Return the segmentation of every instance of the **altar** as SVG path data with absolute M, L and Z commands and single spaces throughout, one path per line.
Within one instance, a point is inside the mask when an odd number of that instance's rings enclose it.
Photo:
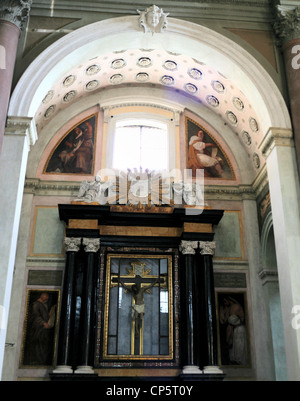
M 122 380 L 138 377 L 153 380 L 157 377 L 172 380 L 222 380 L 224 376 L 218 365 L 217 330 L 213 273 L 214 229 L 223 216 L 223 211 L 207 209 L 194 213 L 188 213 L 185 207 L 142 208 L 133 211 L 124 206 L 74 203 L 58 205 L 60 218 L 65 224 L 65 239 L 66 263 L 61 307 L 56 366 L 51 376 L 52 380 L 88 378 L 92 380 L 101 380 L 117 377 Z

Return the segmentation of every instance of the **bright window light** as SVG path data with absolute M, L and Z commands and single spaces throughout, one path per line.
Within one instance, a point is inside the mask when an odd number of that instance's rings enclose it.
M 168 147 L 168 128 L 167 124 L 157 121 L 132 119 L 117 122 L 115 130 L 113 152 L 113 168 L 124 170 L 138 168 L 153 170 L 165 170 L 169 168 Z

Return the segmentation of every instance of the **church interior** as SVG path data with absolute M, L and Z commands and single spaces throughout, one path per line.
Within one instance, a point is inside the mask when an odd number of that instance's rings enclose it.
M 154 5 L 144 1 L 2 0 L 0 7 L 0 178 L 2 190 L 0 260 L 0 377 L 2 381 L 89 381 L 162 380 L 173 382 L 199 381 L 300 381 L 300 269 L 298 264 L 300 244 L 299 176 L 300 160 L 300 0 L 241 0 L 159 1 Z

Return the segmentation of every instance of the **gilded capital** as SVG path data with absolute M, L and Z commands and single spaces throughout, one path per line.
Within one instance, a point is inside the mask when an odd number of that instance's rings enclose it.
M 81 242 L 81 238 L 67 237 L 64 240 L 65 248 L 66 252 L 78 252 L 80 248 Z
M 17 26 L 21 30 L 29 15 L 32 4 L 32 0 L 1 0 L 0 9 L 0 20 L 2 20 L 10 22 Z
M 200 250 L 200 254 L 203 255 L 209 255 L 213 256 L 216 247 L 216 243 L 213 241 L 201 241 L 199 242 Z
M 197 249 L 198 245 L 198 241 L 192 241 L 182 240 L 179 247 L 180 253 L 181 251 L 183 255 L 185 255 L 189 254 L 193 255 L 196 253 L 195 249 Z
M 274 31 L 278 38 L 281 44 L 285 44 L 292 40 L 300 38 L 300 6 L 286 6 L 276 5 L 276 17 L 273 26 Z
M 100 239 L 98 238 L 83 238 L 83 244 L 85 252 L 90 252 L 95 253 L 99 250 L 100 246 Z

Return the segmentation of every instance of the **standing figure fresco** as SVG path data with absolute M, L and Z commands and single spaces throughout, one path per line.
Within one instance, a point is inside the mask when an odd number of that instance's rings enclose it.
M 50 366 L 53 364 L 55 345 L 55 340 L 57 325 L 57 319 L 59 296 L 59 290 L 29 290 L 27 298 L 27 306 L 24 329 L 22 353 L 21 362 L 21 366 L 30 366 L 34 367 L 39 366 Z

